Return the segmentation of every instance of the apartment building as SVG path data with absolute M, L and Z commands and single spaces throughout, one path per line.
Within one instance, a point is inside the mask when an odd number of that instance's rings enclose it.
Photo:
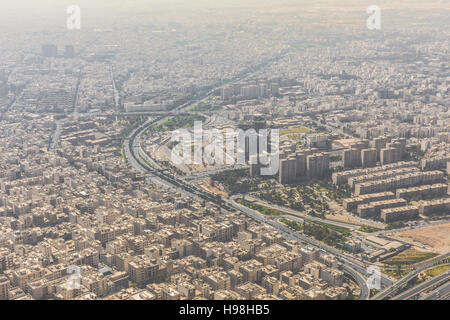
M 402 207 L 390 208 L 381 210 L 381 218 L 385 223 L 389 223 L 400 220 L 409 220 L 413 219 L 418 216 L 419 212 L 419 208 L 416 206 L 404 206 Z

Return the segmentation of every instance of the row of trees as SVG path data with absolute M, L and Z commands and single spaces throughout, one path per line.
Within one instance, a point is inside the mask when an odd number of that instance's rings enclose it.
M 272 190 L 267 192 L 263 192 L 259 193 L 259 198 L 270 203 L 282 206 L 286 206 L 292 209 L 296 210 L 301 211 L 305 210 L 305 207 L 308 206 L 321 213 L 323 213 L 329 209 L 329 204 L 319 198 L 312 189 L 308 187 L 300 185 L 295 188 L 288 188 L 281 190 Z
M 303 233 L 310 236 L 314 237 L 316 240 L 325 242 L 327 244 L 335 247 L 347 241 L 346 237 L 342 234 L 335 231 L 331 230 L 327 227 L 311 223 L 305 223 L 303 226 Z
M 181 128 L 188 128 L 193 126 L 195 121 L 203 121 L 206 119 L 202 116 L 198 115 L 182 115 L 178 116 L 175 116 L 164 122 L 159 125 L 155 125 L 150 128 L 152 131 L 157 132 L 161 132 L 172 131 Z
M 216 187 L 216 184 L 221 184 L 228 193 L 233 195 L 236 194 L 243 194 L 251 191 L 258 190 L 260 180 L 256 178 L 251 178 L 247 169 L 242 169 L 244 170 L 226 171 L 215 174 L 211 176 L 211 185 Z

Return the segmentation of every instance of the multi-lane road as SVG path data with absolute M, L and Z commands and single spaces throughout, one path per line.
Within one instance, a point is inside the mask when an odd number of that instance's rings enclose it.
M 430 293 L 426 296 L 422 298 L 419 299 L 422 300 L 449 300 L 450 298 L 450 282 L 447 282 L 436 289 L 432 292 Z
M 447 283 L 450 279 L 450 271 L 447 271 L 443 273 L 424 282 L 394 297 L 392 300 L 407 300 L 412 298 L 427 290 L 436 286 L 442 285 L 443 283 Z M 449 289 L 445 289 L 446 287 L 443 289 L 447 290 Z
M 447 253 L 428 260 L 428 263 L 424 264 L 413 272 L 411 272 L 391 286 L 386 287 L 385 289 L 376 294 L 373 298 L 373 300 L 383 300 L 395 294 L 396 292 L 404 287 L 414 278 L 421 272 L 426 270 L 433 266 L 438 264 L 442 261 L 444 261 L 448 258 L 450 254 Z
M 321 223 L 325 223 L 336 226 L 349 229 L 352 230 L 356 230 L 360 228 L 360 226 L 343 222 L 328 220 L 324 221 L 324 219 L 312 216 L 307 214 L 307 213 L 296 210 L 290 208 L 272 204 L 262 200 L 252 198 L 252 200 L 255 200 L 258 204 L 277 210 L 288 213 L 288 214 L 292 216 L 293 215 L 299 218 L 314 221 Z
M 285 238 L 299 241 L 319 248 L 323 251 L 333 254 L 345 265 L 344 271 L 353 277 L 361 287 L 361 292 L 360 299 L 369 299 L 369 290 L 364 277 L 368 277 L 367 270 L 368 265 L 336 249 L 303 235 L 276 221 L 268 218 L 258 212 L 240 204 L 231 199 L 224 199 L 222 202 L 226 208 L 231 208 L 240 211 L 255 220 L 272 226 L 278 230 Z M 169 116 L 155 120 L 150 120 L 133 130 L 131 134 L 126 138 L 124 143 L 125 155 L 132 166 L 138 171 L 142 173 L 150 173 L 149 176 L 152 182 L 161 187 L 170 188 L 188 196 L 198 199 L 212 198 L 212 195 L 205 191 L 197 189 L 195 193 L 187 189 L 186 183 L 178 178 L 176 186 L 169 178 L 166 174 L 150 174 L 155 170 L 161 172 L 164 168 L 160 167 L 156 162 L 143 151 L 140 145 L 140 138 L 142 134 L 149 126 L 160 123 L 167 120 Z M 392 280 L 384 276 L 381 276 L 381 284 L 385 286 L 392 284 Z M 196 104 L 200 101 L 195 101 L 190 104 L 185 104 L 182 108 L 184 109 Z
M 132 131 L 130 135 L 125 139 L 124 148 L 126 158 L 129 162 L 137 171 L 148 175 L 148 178 L 155 184 L 164 188 L 169 188 L 196 199 L 211 200 L 222 207 L 222 210 L 228 210 L 232 209 L 237 210 L 257 221 L 270 225 L 279 231 L 286 239 L 290 239 L 314 246 L 325 252 L 335 255 L 344 265 L 343 269 L 345 273 L 349 275 L 358 283 L 361 288 L 361 292 L 360 299 L 368 299 L 370 294 L 366 279 L 370 275 L 367 270 L 369 265 L 364 262 L 360 261 L 349 255 L 306 236 L 291 229 L 285 225 L 275 220 L 270 219 L 258 212 L 240 204 L 231 199 L 217 200 L 214 195 L 206 191 L 195 187 L 178 178 L 163 173 L 164 169 L 142 150 L 140 143 L 140 137 L 146 129 L 152 125 L 161 123 L 167 120 L 174 115 L 181 114 L 191 107 L 209 98 L 220 86 L 211 90 L 195 100 L 186 103 L 169 112 L 165 115 L 156 119 L 149 120 Z M 393 284 L 392 280 L 384 275 L 380 275 L 380 281 L 382 286 L 389 286 Z M 244 80 L 247 76 L 235 80 L 235 82 Z

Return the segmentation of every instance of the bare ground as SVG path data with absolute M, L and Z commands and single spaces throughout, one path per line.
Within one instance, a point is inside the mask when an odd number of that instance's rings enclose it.
M 425 227 L 412 230 L 404 231 L 395 234 L 395 238 L 405 241 L 413 245 L 417 245 L 421 247 L 425 246 L 430 248 L 432 251 L 443 254 L 443 253 L 450 252 L 450 222 L 445 224 Z

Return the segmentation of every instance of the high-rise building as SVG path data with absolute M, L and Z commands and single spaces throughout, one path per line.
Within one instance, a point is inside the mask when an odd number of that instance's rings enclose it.
M 400 146 L 400 151 L 401 149 L 400 155 L 400 159 L 402 159 L 406 151 L 406 146 L 407 140 L 404 138 L 398 138 L 393 141 L 394 143 L 398 143 Z
M 395 199 L 384 200 L 372 202 L 365 204 L 358 205 L 357 210 L 358 215 L 362 218 L 371 217 L 375 216 L 378 217 L 380 213 L 380 211 L 384 209 L 391 208 L 406 206 L 407 204 L 406 200 L 402 199 L 398 199 L 394 198 Z
M 279 175 L 279 182 L 283 184 L 286 183 L 294 182 L 296 179 L 296 158 L 294 157 L 290 157 L 286 159 L 282 159 L 280 162 Z
M 66 44 L 65 49 L 64 57 L 69 58 L 74 58 L 75 56 L 75 49 L 73 45 L 67 45 Z
M 275 83 L 271 83 L 270 86 L 270 91 L 273 96 L 279 96 L 279 88 L 280 88 L 279 84 Z
M 226 86 L 222 88 L 221 93 L 221 97 L 223 101 L 229 100 L 233 95 L 234 94 L 233 89 L 231 86 Z
M 411 187 L 424 184 L 431 184 L 443 181 L 444 177 L 443 172 L 439 171 L 430 171 L 422 172 L 418 171 L 394 176 L 394 177 L 384 179 L 383 178 L 376 180 L 358 183 L 354 184 L 355 192 L 356 195 L 361 195 L 371 193 L 375 193 L 387 191 L 400 188 L 404 188 Z
M 383 209 L 381 211 L 381 219 L 386 223 L 388 223 L 400 220 L 410 220 L 415 218 L 419 214 L 419 210 L 417 206 L 404 206 L 402 207 L 391 208 Z
M 44 44 L 46 45 L 42 45 L 42 55 L 45 57 L 57 57 L 58 53 L 57 46 L 52 44 Z
M 362 153 L 360 149 L 348 149 L 343 151 L 342 156 L 343 165 L 345 168 L 349 168 L 360 167 L 361 165 L 361 155 Z
M 450 161 L 450 155 L 442 155 L 444 156 L 439 156 L 428 158 L 423 159 L 420 161 L 420 165 L 422 170 L 432 170 L 445 169 L 447 165 Z
M 325 153 L 319 153 L 307 156 L 307 174 L 309 178 L 318 177 L 322 177 L 328 172 L 329 168 L 329 154 Z
M 390 141 L 389 138 L 385 137 L 378 137 L 373 140 L 374 146 L 377 151 L 377 160 L 380 160 L 381 154 L 381 149 L 385 148 L 388 142 Z
M 385 148 L 381 149 L 380 155 L 380 159 L 381 165 L 384 165 L 397 162 L 401 160 L 401 147 L 397 144 L 393 144 L 392 146 Z
M 308 147 L 313 148 L 323 148 L 327 147 L 328 140 L 328 136 L 326 134 L 318 133 L 316 134 L 311 134 L 307 136 L 306 141 Z
M 446 198 L 448 199 L 440 199 L 428 201 L 421 202 L 419 206 L 419 213 L 423 215 L 438 214 L 449 214 L 450 212 L 450 199 Z
M 260 91 L 260 90 L 259 86 L 255 85 L 250 85 L 241 88 L 241 92 L 240 93 L 243 98 L 248 99 L 255 99 L 259 97 Z
M 361 164 L 363 168 L 373 167 L 376 165 L 377 161 L 377 151 L 375 148 L 371 148 L 369 149 L 365 149 L 361 150 Z
M 296 151 L 291 149 L 289 150 L 283 150 L 283 148 L 280 152 L 279 180 L 280 184 L 289 183 L 308 177 L 307 156 L 313 154 L 318 149 L 305 149 Z

